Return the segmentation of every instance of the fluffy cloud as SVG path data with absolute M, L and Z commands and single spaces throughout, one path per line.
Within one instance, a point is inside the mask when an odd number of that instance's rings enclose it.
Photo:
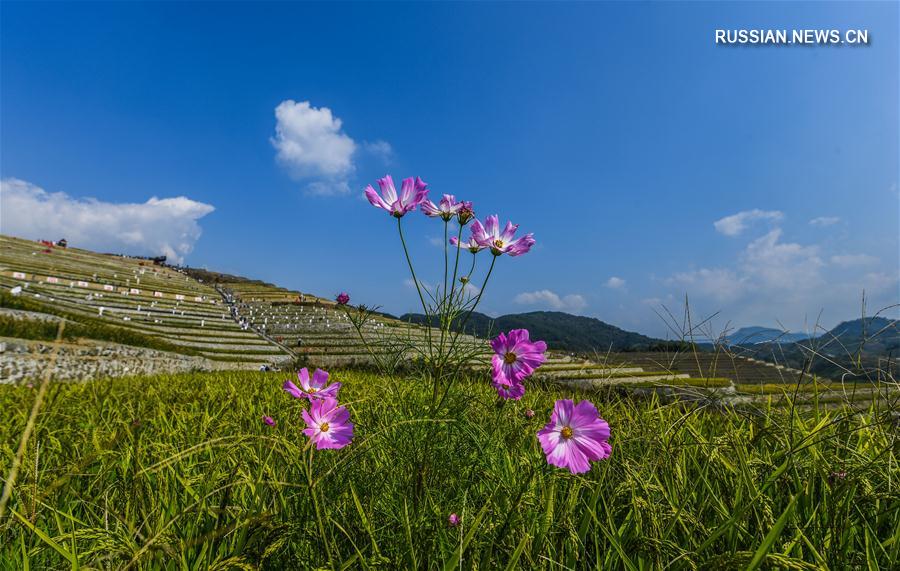
M 743 325 L 772 323 L 779 319 L 789 326 L 803 328 L 805 318 L 815 319 L 821 310 L 827 311 L 826 319 L 847 319 L 859 314 L 860 295 L 865 291 L 870 308 L 881 308 L 897 302 L 898 273 L 862 272 L 853 269 L 878 265 L 879 258 L 865 254 L 829 254 L 825 244 L 802 244 L 784 240 L 782 228 L 774 228 L 762 236 L 749 241 L 735 257 L 733 263 L 718 267 L 710 267 L 676 273 L 662 281 L 669 287 L 669 295 L 689 295 L 693 308 L 706 315 L 719 311 L 723 318 Z
M 572 294 L 561 297 L 556 293 L 550 290 L 545 289 L 532 292 L 524 292 L 517 295 L 514 299 L 515 303 L 526 305 L 536 305 L 549 308 L 560 311 L 565 311 L 573 313 L 578 313 L 586 307 L 587 303 L 583 296 L 576 294 Z
M 741 261 L 743 273 L 761 288 L 771 290 L 786 290 L 793 291 L 808 290 L 822 285 L 821 270 L 824 265 L 817 246 L 805 246 L 795 243 L 785 243 L 780 240 L 782 233 L 781 229 L 774 229 L 765 235 L 751 242 L 744 251 Z
M 626 284 L 626 280 L 615 276 L 612 276 L 607 280 L 605 284 L 607 288 L 620 290 L 625 288 Z
M 743 211 L 736 214 L 724 217 L 714 222 L 714 227 L 718 232 L 728 236 L 736 236 L 740 234 L 754 222 L 759 220 L 780 221 L 783 217 L 783 213 L 779 211 L 765 211 L 758 209 Z
M 26 181 L 13 178 L 0 180 L 0 207 L 3 233 L 33 239 L 59 239 L 65 237 L 71 245 L 94 250 L 153 256 L 163 254 L 176 263 L 183 263 L 183 257 L 191 252 L 202 232 L 197 220 L 214 211 L 214 207 L 185 197 L 163 198 L 152 197 L 144 203 L 112 203 L 89 199 L 76 199 L 62 192 L 51 193 Z
M 353 139 L 342 131 L 342 121 L 333 115 L 331 110 L 325 107 L 315 108 L 307 101 L 296 102 L 292 100 L 285 100 L 275 108 L 276 132 L 271 141 L 277 152 L 277 158 L 294 179 L 308 181 L 307 192 L 317 195 L 347 194 L 350 190 L 348 179 L 355 170 L 353 158 L 358 146 Z
M 838 217 L 829 217 L 819 217 L 811 219 L 809 222 L 810 225 L 816 227 L 825 227 L 833 225 L 838 223 L 841 219 Z

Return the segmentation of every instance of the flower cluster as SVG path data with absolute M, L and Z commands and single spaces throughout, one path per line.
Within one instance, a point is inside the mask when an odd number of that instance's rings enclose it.
M 491 341 L 491 346 L 494 352 L 492 359 L 492 385 L 497 391 L 500 398 L 518 400 L 525 394 L 524 380 L 531 375 L 546 360 L 545 353 L 548 347 L 544 341 L 532 342 L 529 338 L 529 332 L 525 329 L 513 329 L 507 334 L 501 333 Z
M 344 406 L 340 406 L 337 399 L 341 385 L 340 381 L 328 385 L 329 373 L 317 368 L 310 379 L 308 368 L 302 368 L 298 373 L 299 387 L 289 380 L 285 381 L 282 388 L 295 398 L 301 398 L 309 401 L 309 409 L 301 412 L 307 427 L 303 431 L 312 441 L 318 449 L 341 449 L 352 441 L 354 424 L 349 420 L 349 412 Z
M 437 204 L 427 198 L 428 186 L 420 177 L 410 177 L 403 180 L 400 193 L 397 193 L 391 176 L 387 175 L 377 181 L 381 195 L 369 184 L 364 191 L 366 197 L 372 205 L 386 211 L 396 218 L 401 218 L 407 213 L 419 207 L 426 216 L 443 219 L 446 223 L 455 218 L 462 227 L 473 220 L 471 228 L 471 237 L 466 241 L 461 241 L 455 237 L 450 238 L 450 242 L 453 246 L 465 248 L 474 254 L 484 249 L 490 249 L 495 256 L 505 255 L 518 256 L 527 253 L 535 243 L 532 233 L 514 239 L 518 226 L 509 221 L 501 231 L 498 215 L 488 216 L 483 222 L 476 220 L 472 201 L 457 201 L 455 195 L 445 194 Z
M 380 194 L 370 185 L 365 188 L 365 196 L 372 205 L 384 210 L 397 219 L 401 244 L 428 323 L 433 319 L 441 324 L 440 345 L 432 345 L 431 336 L 427 336 L 428 348 L 433 362 L 443 362 L 456 345 L 456 337 L 452 337 L 445 354 L 445 335 L 449 336 L 454 320 L 461 314 L 461 330 L 478 306 L 497 258 L 505 254 L 514 257 L 528 253 L 536 243 L 532 233 L 516 237 L 518 225 L 508 221 L 502 228 L 498 215 L 487 216 L 483 222 L 477 219 L 471 202 L 457 200 L 453 194 L 444 194 L 437 204 L 428 199 L 428 185 L 419 177 L 403 179 L 399 194 L 390 175 L 377 180 Z M 548 463 L 569 470 L 574 474 L 590 471 L 590 462 L 603 460 L 611 454 L 609 425 L 601 418 L 595 406 L 588 401 L 557 400 L 550 421 L 536 434 Z M 310 400 L 310 410 L 302 412 L 308 428 L 304 431 L 316 444 L 316 448 L 340 448 L 352 440 L 353 425 L 345 408 L 338 406 L 336 397 L 341 383 L 327 384 L 328 374 L 318 369 L 310 380 L 307 369 L 302 369 L 298 375 L 301 387 L 285 381 L 284 389 L 294 396 Z M 520 400 L 525 393 L 525 380 L 546 361 L 547 344 L 543 341 L 531 341 L 528 330 L 516 329 L 492 339 L 491 385 L 502 399 Z M 401 217 L 418 208 L 427 216 L 444 220 L 444 287 L 432 293 L 417 278 L 402 230 Z M 472 254 L 471 268 L 459 278 L 464 293 L 471 280 L 479 251 L 489 250 L 493 257 L 474 303 L 456 296 L 456 280 L 460 252 L 464 248 Z M 459 236 L 447 238 L 447 229 L 454 218 L 459 224 Z M 451 512 L 446 523 L 452 527 L 460 525 L 459 515 Z M 448 260 L 447 242 L 455 248 L 455 262 L 451 265 Z M 349 301 L 349 295 L 342 293 L 335 298 L 338 304 L 344 307 Z M 462 240 L 462 228 L 471 222 L 468 239 Z M 528 421 L 536 415 L 533 409 L 527 409 L 523 414 Z M 433 299 L 434 305 L 426 303 L 422 288 Z M 452 279 L 447 280 L 452 266 Z M 433 394 L 439 393 L 436 383 Z M 434 375 L 435 383 L 441 375 Z

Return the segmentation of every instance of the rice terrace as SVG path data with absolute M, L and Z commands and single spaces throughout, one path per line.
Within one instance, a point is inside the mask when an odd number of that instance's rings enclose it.
M 0 569 L 212 569 L 873 570 L 900 568 L 900 285 L 898 11 L 897 3 L 711 4 L 683 3 L 31 3 L 0 3 L 0 482 Z M 813 37 L 801 47 L 738 38 Z M 741 29 L 761 11 L 779 31 Z M 808 87 L 839 77 L 830 91 Z M 822 20 L 835 30 L 801 30 Z

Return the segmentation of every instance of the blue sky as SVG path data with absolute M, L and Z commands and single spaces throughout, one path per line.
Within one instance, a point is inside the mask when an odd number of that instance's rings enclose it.
M 396 179 L 417 174 L 430 183 L 434 197 L 446 192 L 474 201 L 478 215 L 497 213 L 535 235 L 539 245 L 525 257 L 501 259 L 481 306 L 493 314 L 552 308 L 581 313 L 648 334 L 666 335 L 658 305 L 679 308 L 686 293 L 699 316 L 718 311 L 717 326 L 781 323 L 794 330 L 821 316 L 827 327 L 858 315 L 862 289 L 870 296 L 870 308 L 898 301 L 900 194 L 898 190 L 898 7 L 897 3 L 454 4 L 146 4 L 4 3 L 0 5 L 0 162 L 3 232 L 37 237 L 56 232 L 93 247 L 146 254 L 164 249 L 193 265 L 251 276 L 322 295 L 348 289 L 355 301 L 381 305 L 394 314 L 416 309 L 392 220 L 360 198 L 364 186 L 389 171 Z M 869 46 L 716 46 L 716 28 L 825 28 L 869 30 Z M 428 281 L 438 276 L 440 223 L 417 214 L 404 219 L 414 255 Z M 294 134 L 315 147 L 314 158 L 277 157 L 276 107 L 295 111 L 281 122 L 287 150 Z

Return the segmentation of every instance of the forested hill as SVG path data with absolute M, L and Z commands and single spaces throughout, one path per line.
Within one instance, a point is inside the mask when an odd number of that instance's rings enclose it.
M 578 316 L 562 312 L 544 311 L 535 311 L 526 313 L 505 315 L 495 318 L 479 313 L 473 313 L 465 327 L 465 331 L 483 337 L 494 336 L 500 331 L 507 331 L 511 329 L 524 328 L 529 330 L 532 338 L 546 341 L 552 349 L 580 352 L 601 351 L 613 350 L 617 351 L 649 348 L 660 341 L 640 334 L 624 330 L 591 317 Z M 425 317 L 421 314 L 404 314 L 400 320 L 416 323 L 425 323 Z

